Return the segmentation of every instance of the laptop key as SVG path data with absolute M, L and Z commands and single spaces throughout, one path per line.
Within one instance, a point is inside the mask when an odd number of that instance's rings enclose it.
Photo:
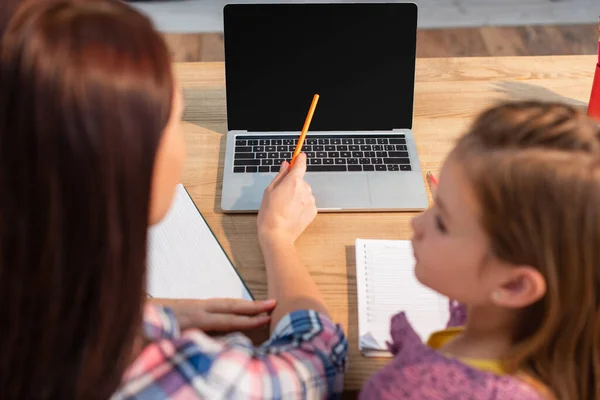
M 329 158 L 325 158 L 324 160 L 323 158 L 323 165 L 333 165 L 334 163 L 334 159 Z
M 389 154 L 389 157 L 409 157 L 408 152 L 395 152 L 391 151 L 387 154 Z
M 267 152 L 273 152 L 277 151 L 276 148 L 276 146 L 266 146 L 265 149 Z
M 375 144 L 377 143 L 376 139 L 372 138 L 368 138 L 365 140 L 366 144 L 370 145 Z
M 237 153 L 252 152 L 253 148 L 249 146 L 236 146 L 235 148 L 235 152 Z
M 292 139 L 283 139 L 283 145 L 292 146 L 294 145 L 294 140 Z
M 274 160 L 273 161 L 273 165 L 275 165 L 279 166 L 286 160 L 282 159 L 276 159 Z
M 319 145 L 323 145 L 331 143 L 329 141 L 329 139 L 319 139 L 318 142 Z
M 234 154 L 234 159 L 254 159 L 255 157 L 254 153 L 238 153 Z
M 264 165 L 269 166 L 273 165 L 273 160 L 271 159 L 265 159 L 261 160 L 261 165 Z
M 398 165 L 387 165 L 388 172 L 389 171 L 398 171 L 400 170 Z
M 343 139 L 342 140 L 342 144 L 347 145 L 353 144 L 353 142 L 351 138 L 345 138 Z
M 376 157 L 376 152 L 370 151 L 366 152 L 364 152 L 364 157 L 372 158 Z
M 388 153 L 384 151 L 378 151 L 380 152 L 376 152 L 376 156 L 379 158 L 383 158 L 388 157 Z
M 247 166 L 246 168 L 246 172 L 249 173 L 256 173 L 258 171 L 258 167 L 256 166 Z
M 396 145 L 396 150 L 399 151 L 405 151 L 407 150 L 407 146 L 405 145 Z
M 364 171 L 373 171 L 375 170 L 375 166 L 373 165 L 363 165 L 362 167 Z
M 268 157 L 267 153 L 255 153 L 257 159 L 263 159 L 268 158 Z
M 235 144 L 237 145 L 235 146 L 246 146 L 247 144 L 246 140 L 236 140 Z
M 384 149 L 382 145 L 375 145 L 374 147 L 373 145 L 373 150 L 378 151 L 383 151 Z
M 276 165 L 269 167 L 271 168 L 271 172 L 279 172 L 280 170 L 280 165 L 278 165 L 274 166 Z
M 351 152 L 342 151 L 341 153 L 340 151 L 340 156 L 344 158 L 348 158 L 351 157 Z
M 318 140 L 313 138 L 307 138 L 305 141 L 306 144 L 310 145 L 314 145 L 318 144 Z
M 388 139 L 386 138 L 379 138 L 378 140 L 377 138 L 377 143 L 381 145 L 384 144 L 388 144 Z
M 254 152 L 256 153 L 260 152 L 264 152 L 265 150 L 265 146 L 255 146 L 253 149 Z
M 405 165 L 400 165 L 400 170 L 403 171 L 411 171 L 412 169 L 411 170 L 411 165 L 409 165 L 403 164 Z
M 340 138 L 336 138 L 338 139 L 331 139 L 330 142 L 332 145 L 341 145 L 342 142 Z
M 270 172 L 270 167 L 268 166 L 259 166 L 258 169 L 259 172 L 261 173 L 268 172 L 266 173 Z
M 348 165 L 348 171 L 362 171 L 362 169 L 361 165 Z
M 348 158 L 347 161 L 348 164 L 358 164 L 358 159 L 356 158 Z
M 383 159 L 381 158 L 372 158 L 371 161 L 372 164 L 383 164 Z
M 274 159 L 279 158 L 279 154 L 275 152 L 273 153 L 268 153 L 268 158 Z
M 370 164 L 370 159 L 368 158 L 360 158 L 359 161 L 360 164 Z
M 273 139 L 271 142 L 271 144 L 276 145 L 282 145 L 282 139 Z
M 247 143 L 248 146 L 257 146 L 259 145 L 259 141 L 257 140 L 248 140 Z
M 360 144 L 365 144 L 365 139 L 363 138 L 355 138 L 354 140 L 354 144 L 357 144 L 362 145 Z
M 386 151 L 393 151 L 395 150 L 395 146 L 393 145 L 385 145 L 384 148 Z
M 352 152 L 352 157 L 356 158 L 360 158 L 364 157 L 364 153 L 359 151 L 356 151 Z
M 304 145 L 302 148 L 302 152 L 308 152 L 313 151 L 313 146 L 308 145 Z M 292 146 L 293 148 L 294 149 L 290 151 L 295 151 L 295 146 Z
M 339 151 L 348 151 L 348 146 L 346 145 L 338 145 L 337 147 L 336 145 L 336 150 Z
M 233 173 L 241 173 L 245 172 L 245 167 L 241 166 L 243 167 L 234 167 L 233 171 L 235 172 Z
M 334 151 L 336 150 L 336 146 L 332 145 L 326 145 L 325 147 L 325 151 Z
M 269 145 L 270 143 L 270 141 L 265 139 L 261 139 L 263 140 L 259 140 L 259 145 L 264 146 Z
M 327 157 L 327 153 L 325 152 L 316 152 L 316 157 L 321 158 L 325 158 Z
M 313 147 L 313 151 L 318 151 L 316 152 L 323 151 L 324 151 L 324 146 L 322 145 L 316 145 L 314 146 Z
M 375 170 L 378 171 L 385 171 L 387 170 L 386 165 L 375 165 Z
M 326 155 L 330 158 L 338 158 L 340 157 L 340 153 L 338 152 L 330 152 Z
M 335 158 L 334 161 L 335 164 L 338 165 L 344 165 L 346 164 L 346 160 L 343 158 Z
M 315 156 L 315 152 L 309 151 L 305 153 L 308 159 L 309 158 L 314 158 Z
M 359 151 L 360 148 L 359 145 L 350 145 L 349 148 L 350 151 Z
M 410 164 L 410 162 L 409 158 L 384 158 L 384 164 Z
M 372 150 L 372 146 L 370 145 L 361 145 L 360 148 L 361 151 L 370 151 Z
M 313 165 L 322 165 L 322 159 L 318 158 L 314 158 L 310 160 L 310 164 Z
M 307 172 L 342 172 L 347 170 L 345 165 L 311 165 L 307 166 Z
M 287 146 L 279 145 L 281 146 L 277 146 L 277 151 L 280 152 L 287 152 L 288 150 L 288 146 Z
M 261 160 L 255 159 L 242 159 L 240 160 L 234 160 L 234 166 L 256 166 L 260 165 Z
M 406 144 L 406 140 L 403 138 L 400 138 L 396 139 L 389 139 L 389 143 L 392 144 L 402 145 Z
M 292 153 L 290 152 L 282 152 L 284 153 L 280 153 L 281 158 L 286 159 L 286 160 L 291 159 L 292 155 Z

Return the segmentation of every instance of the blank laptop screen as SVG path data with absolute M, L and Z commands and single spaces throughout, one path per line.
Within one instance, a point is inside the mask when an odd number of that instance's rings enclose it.
M 301 131 L 313 95 L 319 92 L 320 98 L 311 126 L 310 131 L 359 131 L 388 130 L 412 127 L 417 19 L 417 6 L 411 3 L 365 4 L 232 4 L 224 8 L 224 26 L 227 91 L 228 129 L 264 132 Z

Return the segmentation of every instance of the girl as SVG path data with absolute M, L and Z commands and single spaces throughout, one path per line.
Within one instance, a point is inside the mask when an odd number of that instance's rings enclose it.
M 460 139 L 443 166 L 434 206 L 413 220 L 413 244 L 416 261 L 415 273 L 420 282 L 466 306 L 466 319 L 455 306 L 450 328 L 432 335 L 426 345 L 421 343 L 402 313 L 392 318 L 392 331 L 394 360 L 370 379 L 363 388 L 361 398 L 452 399 L 600 399 L 600 251 L 600 128 L 582 113 L 566 105 L 528 102 L 505 104 L 491 109 L 480 116 L 465 136 Z
M 290 169 L 286 164 L 266 192 L 259 216 L 258 230 L 268 275 L 269 302 L 248 302 L 229 300 L 171 302 L 174 310 L 145 304 L 146 242 L 148 225 L 158 222 L 169 208 L 184 160 L 184 140 L 178 128 L 182 112 L 182 95 L 174 80 L 167 48 L 148 20 L 120 1 L 25 1 L 5 30 L 0 49 L 0 399 L 78 399 L 135 398 L 140 399 L 247 398 L 332 398 L 341 392 L 347 345 L 341 329 L 330 321 L 324 302 L 294 249 L 294 241 L 317 214 L 313 197 L 303 177 L 306 167 L 304 156 Z M 256 327 L 271 322 L 271 339 L 257 349 L 241 333 L 214 340 L 200 330 Z

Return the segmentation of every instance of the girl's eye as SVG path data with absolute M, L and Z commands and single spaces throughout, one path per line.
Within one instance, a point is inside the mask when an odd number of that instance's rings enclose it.
M 435 216 L 435 220 L 436 226 L 439 231 L 444 234 L 447 233 L 447 229 L 440 215 L 438 214 L 436 215 Z

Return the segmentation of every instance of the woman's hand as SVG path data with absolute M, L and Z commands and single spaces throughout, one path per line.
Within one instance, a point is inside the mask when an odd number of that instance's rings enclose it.
M 172 309 L 182 330 L 190 328 L 196 328 L 208 332 L 232 332 L 253 329 L 270 323 L 270 313 L 276 306 L 276 300 L 258 301 L 251 301 L 239 299 L 211 299 L 203 300 L 181 299 L 151 299 L 152 303 L 157 305 L 166 306 Z
M 304 179 L 306 168 L 306 155 L 301 153 L 296 159 L 294 166 L 290 168 L 287 162 L 283 163 L 279 173 L 265 191 L 263 197 L 261 206 L 258 215 L 258 232 L 261 243 L 275 240 L 290 243 L 294 243 L 299 236 L 314 219 L 317 214 L 317 210 L 311 188 Z

